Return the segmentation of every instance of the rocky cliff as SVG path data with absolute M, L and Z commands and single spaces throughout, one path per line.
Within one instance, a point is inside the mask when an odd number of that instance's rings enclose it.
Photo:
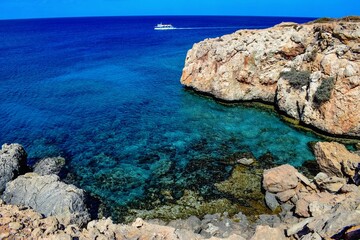
M 188 52 L 181 79 L 181 83 L 198 91 L 208 93 L 217 98 L 229 101 L 259 100 L 275 104 L 279 110 L 292 117 L 321 130 L 336 135 L 360 136 L 360 22 L 338 20 L 324 23 L 311 23 L 305 24 L 283 23 L 267 29 L 259 30 L 240 30 L 234 33 L 213 39 L 207 39 L 194 45 Z

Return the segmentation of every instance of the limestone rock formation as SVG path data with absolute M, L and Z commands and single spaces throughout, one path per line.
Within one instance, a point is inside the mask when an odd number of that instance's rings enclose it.
M 53 158 L 46 158 L 41 160 L 34 165 L 33 172 L 34 172 L 40 175 L 49 175 L 53 174 L 58 175 L 65 164 L 65 159 L 61 157 L 55 157 Z
M 3 144 L 1 149 L 0 152 L 0 192 L 1 194 L 4 190 L 7 182 L 11 181 L 13 179 L 18 176 L 19 172 L 26 167 L 26 161 L 27 155 L 24 149 L 21 145 L 17 144 Z
M 346 149 L 344 145 L 334 142 L 317 142 L 314 147 L 314 152 L 321 171 L 329 175 L 329 176 L 346 177 L 350 178 L 352 181 L 358 184 L 360 183 L 359 175 L 360 167 L 360 156 L 356 154 L 350 152 Z
M 59 177 L 55 175 L 40 176 L 35 173 L 27 173 L 8 183 L 3 195 L 3 199 L 6 203 L 11 204 L 22 205 L 30 207 L 42 214 L 46 216 L 55 216 L 62 224 L 70 224 L 75 223 L 81 225 L 85 223 L 90 219 L 84 201 L 84 191 L 72 185 L 68 185 L 59 181 Z
M 345 148 L 343 145 L 336 143 L 317 143 L 317 148 L 325 148 L 326 154 L 321 154 L 324 156 L 338 157 L 340 161 L 329 160 L 331 167 L 324 168 L 331 176 L 323 172 L 318 173 L 314 180 L 308 179 L 295 170 L 291 170 L 293 175 L 298 177 L 299 180 L 294 187 L 291 183 L 291 188 L 287 187 L 282 187 L 272 188 L 268 186 L 287 186 L 283 184 L 290 178 L 285 171 L 279 171 L 289 167 L 285 165 L 281 166 L 265 171 L 264 174 L 263 185 L 266 190 L 272 193 L 276 193 L 276 198 L 282 209 L 280 215 L 281 223 L 285 225 L 287 237 L 291 239 L 300 239 L 304 240 L 315 239 L 357 239 L 348 237 L 354 236 L 358 236 L 357 230 L 360 223 L 360 214 L 359 210 L 360 198 L 360 188 L 354 184 L 347 184 L 345 179 L 335 176 L 334 172 L 348 176 L 343 170 L 343 162 L 346 163 L 349 156 L 353 157 Z M 269 184 L 269 174 L 271 177 L 271 184 Z M 279 225 L 277 229 L 284 227 L 284 225 Z M 333 166 L 339 164 L 340 169 Z M 294 183 L 297 181 L 289 180 Z M 324 146 L 333 146 L 328 148 Z
M 209 93 L 217 98 L 229 101 L 240 100 L 260 100 L 274 104 L 286 114 L 305 123 L 332 134 L 360 136 L 360 24 L 356 22 L 335 21 L 326 23 L 312 23 L 299 25 L 295 23 L 281 24 L 268 29 L 258 30 L 240 30 L 235 33 L 212 39 L 207 39 L 194 45 L 188 52 L 180 83 L 197 91 Z

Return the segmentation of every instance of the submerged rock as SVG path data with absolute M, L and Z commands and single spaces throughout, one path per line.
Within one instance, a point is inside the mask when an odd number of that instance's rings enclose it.
M 284 24 L 261 30 L 241 30 L 218 38 L 210 39 L 194 44 L 193 48 L 188 51 L 181 79 L 181 83 L 198 91 L 209 93 L 217 98 L 229 101 L 244 100 L 259 100 L 275 104 L 282 111 L 292 117 L 321 130 L 332 134 L 360 136 L 360 115 L 358 111 L 360 107 L 360 55 L 358 49 L 360 26 L 358 22 L 332 21 L 325 23 L 293 24 Z
M 207 200 L 202 197 L 195 191 L 185 190 L 183 196 L 178 200 L 174 202 L 156 206 L 153 208 L 148 210 L 142 209 L 131 209 L 128 215 L 125 220 L 128 222 L 134 220 L 134 217 L 139 217 L 145 219 L 161 219 L 167 221 L 186 218 L 193 215 L 198 216 L 203 216 L 207 214 L 213 214 L 221 212 L 228 212 L 232 215 L 239 212 L 241 210 L 241 206 L 237 203 L 233 203 L 229 200 L 225 198 L 218 199 L 212 200 Z
M 61 157 L 56 157 L 52 158 L 46 158 L 41 160 L 35 164 L 32 171 L 40 175 L 49 175 L 53 174 L 58 175 L 64 166 L 65 164 L 65 159 Z
M 11 204 L 22 205 L 30 207 L 46 216 L 55 216 L 62 224 L 70 224 L 75 223 L 81 226 L 89 220 L 89 214 L 84 203 L 84 191 L 72 185 L 69 185 L 59 181 L 59 177 L 55 175 L 40 176 L 35 173 L 28 173 L 19 177 L 6 185 L 6 189 L 3 195 L 3 199 L 6 203 Z
M 6 187 L 6 183 L 10 181 L 19 175 L 19 173 L 26 169 L 26 162 L 27 154 L 22 146 L 18 144 L 3 144 L 1 149 L 0 152 L 0 193 L 2 193 Z

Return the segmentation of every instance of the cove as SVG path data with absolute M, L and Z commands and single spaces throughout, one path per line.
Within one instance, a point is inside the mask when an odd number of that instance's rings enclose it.
M 126 18 L 92 18 L 1 21 L 0 40 L 3 55 L 0 60 L 2 66 L 0 88 L 1 129 L 0 142 L 20 143 L 27 149 L 31 164 L 44 157 L 63 156 L 67 159 L 67 173 L 66 180 L 82 188 L 99 201 L 104 215 L 111 215 L 120 222 L 129 209 L 147 209 L 175 202 L 185 196 L 187 190 L 194 191 L 205 200 L 230 199 L 234 197 L 218 192 L 214 185 L 229 178 L 234 167 L 225 160 L 237 154 L 250 154 L 259 160 L 270 159 L 275 164 L 287 163 L 300 167 L 304 161 L 315 159 L 307 144 L 320 139 L 311 133 L 297 130 L 280 120 L 277 113 L 240 104 L 225 105 L 185 90 L 179 82 L 186 52 L 196 42 L 208 37 L 215 37 L 243 28 L 261 28 L 285 21 L 305 22 L 309 19 L 229 17 L 168 17 L 164 20 L 159 17 L 130 17 Z M 153 32 L 153 25 L 166 20 L 179 27 L 199 27 L 199 29 Z M 210 24 L 215 28 L 200 28 Z

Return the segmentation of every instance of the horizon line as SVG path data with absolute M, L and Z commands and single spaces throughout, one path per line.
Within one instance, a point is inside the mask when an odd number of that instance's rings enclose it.
M 75 16 L 64 16 L 42 17 L 37 17 L 15 18 L 0 18 L 0 21 L 22 20 L 31 20 L 52 19 L 61 19 L 82 18 L 100 18 L 131 17 L 270 17 L 277 18 L 275 17 L 282 18 L 307 18 L 311 19 L 324 18 L 324 17 L 320 17 L 298 16 L 271 16 L 265 15 L 261 16 L 257 15 L 218 15 L 206 14 L 192 15 L 180 14 L 178 15 L 105 15 Z M 337 19 L 337 17 L 325 17 L 326 18 L 330 18 Z

